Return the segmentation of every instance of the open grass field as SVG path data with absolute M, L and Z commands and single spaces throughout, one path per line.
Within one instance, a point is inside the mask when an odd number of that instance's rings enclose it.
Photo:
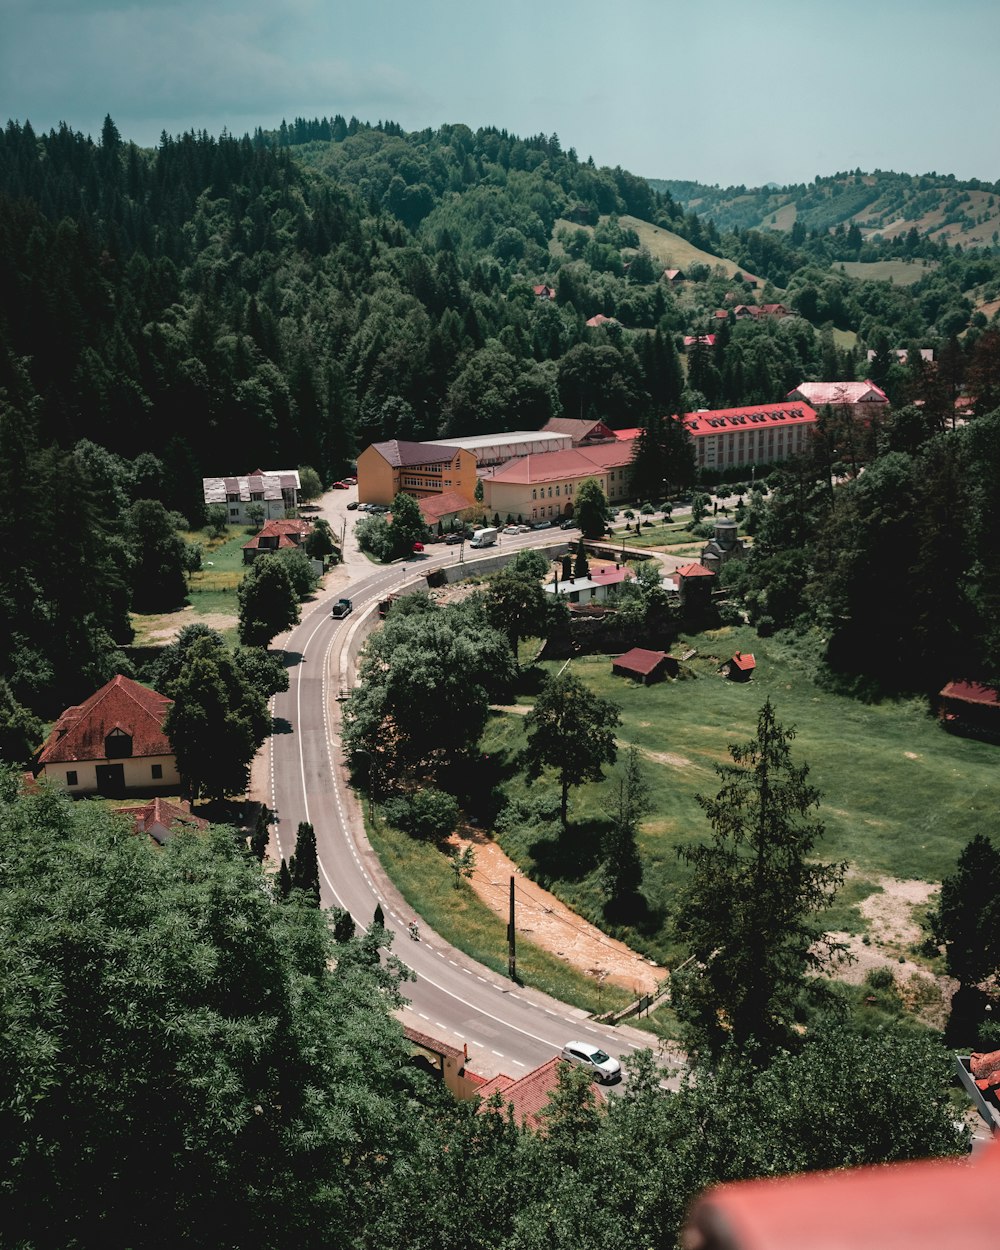
M 236 645 L 236 620 L 238 616 L 237 589 L 246 569 L 242 556 L 242 549 L 252 531 L 239 527 L 230 527 L 226 535 L 219 539 L 211 538 L 205 530 L 181 532 L 186 541 L 199 543 L 203 549 L 203 569 L 190 575 L 188 582 L 187 610 L 151 616 L 132 614 L 136 645 L 160 644 L 182 624 L 189 624 L 200 618 L 213 618 L 208 623 L 219 630 L 231 645 Z
M 848 861 L 857 872 L 826 924 L 860 933 L 865 926 L 855 905 L 877 888 L 875 878 L 882 874 L 935 882 L 953 870 L 959 851 L 974 834 L 993 832 L 1000 793 L 1000 748 L 945 734 L 919 700 L 866 705 L 819 688 L 812 679 L 813 662 L 803 644 L 793 647 L 779 638 L 759 639 L 751 629 L 728 628 L 680 640 L 672 650 L 697 647 L 687 678 L 646 688 L 612 676 L 609 655 L 574 658 L 570 669 L 595 692 L 618 703 L 623 711 L 619 743 L 638 747 L 651 790 L 652 808 L 640 834 L 648 914 L 614 933 L 661 962 L 669 963 L 672 955 L 661 928 L 684 871 L 676 850 L 707 838 L 710 829 L 695 797 L 715 794 L 721 785 L 714 766 L 729 762 L 728 745 L 751 739 L 760 707 L 769 696 L 783 725 L 797 728 L 793 758 L 810 765 L 810 779 L 823 795 L 818 815 L 828 830 L 818 853 L 825 859 Z M 507 853 L 585 917 L 601 924 L 603 903 L 597 888 L 599 845 L 608 795 L 607 787 L 592 783 L 571 792 L 570 830 L 564 836 L 557 826 L 507 832 L 499 839 Z M 528 793 L 514 760 L 525 739 L 523 717 L 498 712 L 487 728 L 484 750 L 509 762 L 508 795 Z M 756 654 L 756 677 L 748 684 L 731 683 L 718 675 L 717 667 L 737 650 Z M 556 793 L 553 779 L 535 783 Z
M 703 264 L 713 268 L 720 265 L 729 277 L 738 272 L 748 272 L 731 260 L 704 251 L 674 233 L 632 216 L 624 215 L 619 218 L 621 227 L 634 229 L 641 245 L 646 246 L 653 257 L 661 261 L 665 267 L 684 269 L 696 264 Z
M 843 271 L 850 277 L 864 280 L 889 281 L 897 285 L 909 285 L 918 281 L 938 266 L 937 262 L 911 261 L 895 259 L 873 262 L 837 262 L 831 268 L 836 272 Z

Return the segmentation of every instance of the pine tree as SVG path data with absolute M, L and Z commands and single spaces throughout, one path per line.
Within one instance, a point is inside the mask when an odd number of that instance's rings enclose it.
M 320 892 L 319 869 L 315 833 L 312 824 L 307 822 L 300 822 L 298 826 L 295 852 L 290 865 L 290 871 L 292 887 L 303 891 L 317 907 L 320 903 Z
M 839 948 L 824 939 L 814 916 L 829 905 L 844 876 L 845 865 L 819 863 L 812 856 L 825 828 L 808 815 L 819 802 L 819 792 L 807 782 L 808 766 L 793 763 L 789 745 L 795 734 L 778 723 L 769 700 L 759 712 L 756 736 L 747 744 L 730 746 L 732 764 L 716 766 L 724 785 L 714 798 L 697 797 L 714 831 L 711 843 L 681 849 L 680 854 L 692 867 L 692 876 L 675 910 L 673 934 L 686 947 L 694 965 L 674 980 L 674 1003 L 693 1049 L 717 1054 L 730 1038 L 742 1049 L 766 1056 L 787 1037 L 794 1001 L 808 971 L 826 965 Z
M 278 894 L 279 900 L 284 900 L 288 898 L 291 892 L 292 886 L 291 875 L 287 864 L 284 858 L 282 858 L 279 871 L 278 880 Z

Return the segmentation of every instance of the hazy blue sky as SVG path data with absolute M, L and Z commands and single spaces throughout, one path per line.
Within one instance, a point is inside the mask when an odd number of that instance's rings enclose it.
M 470 0 L 45 0 L 0 0 L 0 120 L 14 118 L 44 130 L 61 122 L 96 136 L 109 112 L 125 137 L 146 145 L 189 128 L 238 133 L 286 119 L 342 114 L 370 121 L 391 118 L 409 130 L 451 122 L 502 127 L 522 136 L 556 132 L 566 147 L 648 177 L 687 178 L 722 184 L 802 181 L 855 166 L 1000 179 L 1000 97 L 995 80 L 1000 59 L 1000 4 L 995 0 L 795 0 L 512 0 L 487 5 Z

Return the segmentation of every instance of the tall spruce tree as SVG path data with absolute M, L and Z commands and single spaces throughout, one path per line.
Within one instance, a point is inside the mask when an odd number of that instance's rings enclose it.
M 812 857 L 825 828 L 809 815 L 819 803 L 819 792 L 807 782 L 808 765 L 795 765 L 789 748 L 795 732 L 780 725 L 769 699 L 759 713 L 756 734 L 749 743 L 729 747 L 733 763 L 716 767 L 724 783 L 714 798 L 697 797 L 713 829 L 712 842 L 679 850 L 693 872 L 675 908 L 673 934 L 686 948 L 693 962 L 674 982 L 673 999 L 693 1049 L 717 1055 L 730 1038 L 741 1048 L 766 1057 L 789 1035 L 794 1000 L 808 972 L 826 965 L 839 948 L 825 939 L 815 917 L 829 905 L 844 876 L 845 865 L 818 862 Z

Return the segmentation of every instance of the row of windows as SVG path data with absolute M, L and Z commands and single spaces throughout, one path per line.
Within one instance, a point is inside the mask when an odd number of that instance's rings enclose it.
M 532 489 L 532 499 L 541 498 L 546 498 L 546 488 Z M 565 495 L 568 496 L 572 495 L 573 491 L 572 483 L 565 484 Z M 554 486 L 554 493 L 557 498 L 560 494 L 560 485 Z M 553 488 L 551 485 L 548 489 L 548 498 L 553 497 Z
M 79 784 L 78 770 L 67 770 L 66 775 L 66 784 L 69 786 L 75 786 Z M 151 767 L 151 780 L 162 780 L 163 776 L 163 765 L 154 763 Z

